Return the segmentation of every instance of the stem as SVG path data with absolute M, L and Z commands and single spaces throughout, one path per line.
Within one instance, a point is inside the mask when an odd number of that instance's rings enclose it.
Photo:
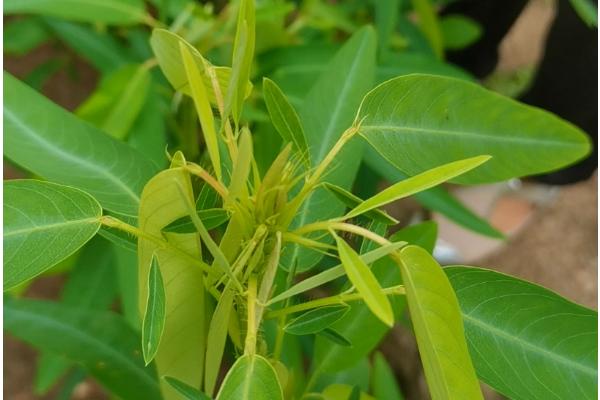
M 192 162 L 188 162 L 184 169 L 193 175 L 198 176 L 214 189 L 221 197 L 225 199 L 228 195 L 228 190 L 223 185 L 204 169 L 198 165 Z
M 349 294 L 344 294 L 318 299 L 272 311 L 266 314 L 264 318 L 274 318 L 307 310 L 330 305 L 341 304 L 352 301 L 363 300 L 363 296 L 359 293 L 353 293 Z M 382 289 L 382 291 L 385 295 L 405 295 L 404 285 L 399 285 Z
M 251 276 L 248 283 L 247 308 L 248 309 L 247 326 L 247 332 L 246 336 L 244 354 L 247 355 L 251 355 L 255 354 L 256 346 L 256 334 L 257 330 L 256 321 L 256 314 L 255 309 L 256 305 L 257 285 L 256 276 Z

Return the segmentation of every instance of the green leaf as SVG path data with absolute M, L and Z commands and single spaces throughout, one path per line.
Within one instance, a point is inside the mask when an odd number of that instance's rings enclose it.
M 207 230 L 213 229 L 225 223 L 229 218 L 229 214 L 225 209 L 219 208 L 212 209 L 200 210 L 196 213 Z M 197 232 L 193 222 L 189 216 L 188 216 L 177 219 L 161 230 L 164 232 L 187 233 L 192 233 Z
M 444 399 L 483 399 L 477 378 L 468 351 L 458 302 L 452 287 L 440 266 L 427 251 L 419 247 L 410 245 L 400 250 L 401 263 L 400 268 L 414 330 L 430 393 L 433 400 Z
M 375 400 L 375 398 L 361 391 L 358 386 L 354 386 L 336 383 L 328 386 L 323 392 L 323 396 L 325 400 Z M 379 400 L 378 396 L 376 400 Z
M 575 10 L 581 19 L 590 27 L 598 27 L 598 14 L 597 5 L 593 1 L 589 0 L 570 0 L 572 6 Z
M 371 87 L 374 77 L 376 41 L 374 29 L 365 27 L 355 33 L 336 54 L 321 75 L 305 99 L 300 114 L 310 152 L 310 156 L 314 167 L 319 164 L 347 128 L 351 126 L 359 100 Z M 361 141 L 353 140 L 345 146 L 335 159 L 333 166 L 327 174 L 325 180 L 346 189 L 350 189 L 359 167 L 363 147 Z M 334 197 L 323 188 L 319 188 L 306 200 L 297 215 L 294 225 L 299 226 L 319 220 L 324 220 L 342 215 L 345 206 L 334 202 Z M 289 266 L 293 264 L 295 259 L 299 273 L 312 267 L 323 255 L 295 245 L 283 254 L 288 259 L 281 264 Z
M 348 305 L 343 304 L 335 305 L 322 307 L 308 311 L 290 321 L 284 328 L 287 333 L 295 335 L 307 335 L 317 333 L 323 330 L 344 316 L 344 315 L 349 309 Z
M 201 76 L 205 87 L 209 88 L 208 95 L 211 104 L 216 105 L 217 103 L 211 80 L 205 70 L 205 65 L 211 65 L 193 46 L 177 35 L 164 29 L 154 29 L 150 40 L 150 44 L 162 71 L 175 90 L 191 96 L 191 89 L 188 83 L 185 67 L 181 58 L 180 46 L 181 42 L 190 52 L 196 63 L 197 68 L 201 72 Z M 222 96 L 226 93 L 231 75 L 231 68 L 227 67 L 218 67 L 210 66 L 214 69 L 221 91 Z M 249 94 L 253 86 L 248 80 L 246 83 L 246 98 Z
M 197 389 L 186 384 L 176 379 L 171 377 L 166 376 L 162 378 L 164 379 L 175 389 L 188 400 L 210 400 L 210 397 L 205 394 L 201 392 Z
M 342 319 L 334 324 L 333 328 L 342 334 L 353 344 L 351 349 L 339 346 L 333 346 L 329 343 L 318 339 L 315 344 L 314 363 L 322 372 L 335 372 L 346 369 L 355 364 L 370 354 L 378 345 L 390 328 L 375 317 L 364 303 L 354 302 L 350 303 L 351 309 Z M 437 231 L 435 223 L 427 222 L 401 229 L 388 239 L 394 243 L 405 246 L 407 242 L 421 246 L 432 250 L 436 239 Z M 391 258 L 387 257 L 377 261 L 372 265 L 371 269 L 381 285 L 387 287 L 401 284 L 400 272 L 395 262 Z M 401 316 L 405 308 L 405 298 L 395 297 L 391 299 L 396 319 Z M 368 330 L 369 335 L 363 334 Z
M 327 182 L 322 185 L 348 207 L 354 208 L 361 204 L 364 200 L 350 192 L 340 187 Z M 394 225 L 398 223 L 398 221 L 382 210 L 376 208 L 369 211 L 365 212 L 365 216 L 375 221 L 388 225 Z
M 144 360 L 147 366 L 151 362 L 156 354 L 164 330 L 165 320 L 165 293 L 164 286 L 157 259 L 154 256 L 150 269 L 148 284 L 148 297 L 142 325 L 142 345 Z
M 362 121 L 360 132 L 375 149 L 392 164 L 409 175 L 414 175 L 441 164 L 483 154 L 492 156 L 491 160 L 483 166 L 454 180 L 460 183 L 482 183 L 546 172 L 572 163 L 589 153 L 589 138 L 572 125 L 545 111 L 521 104 L 468 82 L 445 77 L 422 75 L 409 75 L 387 81 L 371 91 L 363 100 L 357 119 Z
M 423 33 L 426 37 L 433 51 L 438 58 L 443 58 L 443 39 L 440 24 L 438 20 L 437 14 L 430 0 L 412 0 L 413 7 L 418 17 L 418 24 Z
M 482 28 L 477 22 L 463 15 L 446 15 L 441 19 L 440 27 L 442 32 L 444 47 L 452 50 L 465 48 L 477 41 L 480 37 L 482 33 Z
M 143 0 L 88 0 L 84 1 L 76 0 L 7 0 L 3 2 L 3 10 L 6 15 L 14 14 L 29 13 L 52 16 L 68 20 L 93 23 L 102 23 L 114 25 L 131 25 L 148 21 Z
M 597 312 L 573 303 L 544 288 L 510 276 L 489 270 L 462 266 L 452 266 L 444 269 L 457 295 L 461 307 L 466 336 L 476 370 L 480 378 L 499 392 L 512 399 L 597 399 L 597 341 L 598 321 Z
M 377 400 L 402 400 L 404 399 L 393 371 L 381 353 L 377 352 L 374 357 L 372 382 L 373 394 Z
M 188 173 L 179 166 L 184 163 L 183 159 L 180 164 L 161 172 L 149 181 L 144 189 L 140 206 L 139 229 L 147 235 L 151 235 L 157 238 L 165 237 L 170 244 L 181 249 L 187 256 L 157 247 L 154 241 L 141 236 L 138 241 L 138 308 L 141 316 L 144 312 L 148 296 L 148 282 L 152 258 L 156 255 L 164 283 L 166 299 L 166 319 L 163 333 L 155 359 L 159 376 L 171 376 L 193 387 L 199 387 L 202 381 L 205 350 L 206 350 L 206 329 L 207 323 L 204 283 L 203 273 L 198 264 L 201 257 L 201 247 L 196 234 L 163 233 L 161 228 L 188 214 L 186 202 L 182 197 L 182 191 L 189 201 L 194 202 L 193 191 Z M 164 382 L 160 382 L 164 398 L 168 400 L 179 398 L 175 390 Z M 178 152 L 174 157 L 174 161 L 180 161 L 181 156 Z
M 361 203 L 347 214 L 346 218 L 353 217 L 403 198 L 430 188 L 451 179 L 475 168 L 489 160 L 490 156 L 480 156 L 453 162 L 434 168 L 420 174 L 394 184 L 367 200 Z
M 5 290 L 12 288 L 38 275 L 71 255 L 93 237 L 99 230 L 102 211 L 97 201 L 86 193 L 70 187 L 34 180 L 13 180 L 4 182 L 4 280 L 3 286 Z
M 361 294 L 365 303 L 373 313 L 383 322 L 388 326 L 392 326 L 394 322 L 393 312 L 389 301 L 383 291 L 377 280 L 368 266 L 352 248 L 342 239 L 336 235 L 336 239 L 340 260 L 350 281 L 356 288 L 357 292 Z
M 79 363 L 102 384 L 117 396 L 127 399 L 141 398 L 151 400 L 161 399 L 157 382 L 151 369 L 144 366 L 139 345 L 139 337 L 120 316 L 111 312 L 95 312 L 92 318 L 89 311 L 46 301 L 4 298 L 4 327 L 8 332 L 42 350 L 61 354 L 74 362 Z
M 18 56 L 26 54 L 50 39 L 50 35 L 47 29 L 39 18 L 31 18 L 26 18 L 11 20 L 7 20 L 4 27 L 3 47 L 4 53 Z
M 379 59 L 386 59 L 389 51 L 389 46 L 391 37 L 395 30 L 398 15 L 400 11 L 401 0 L 380 0 L 375 2 L 375 25 L 378 39 Z
M 257 355 L 245 355 L 238 358 L 227 374 L 216 399 L 219 400 L 283 400 L 283 393 L 275 371 L 269 362 L 261 356 Z
M 345 337 L 334 329 L 330 328 L 326 328 L 318 332 L 318 334 L 329 341 L 334 343 L 337 345 L 347 348 L 353 346 L 352 342 Z
M 376 83 L 382 83 L 386 81 L 397 77 L 401 75 L 416 74 L 414 73 L 446 76 L 474 82 L 477 80 L 466 71 L 452 64 L 445 62 L 423 52 L 411 51 L 402 51 L 404 52 L 393 53 L 389 54 L 385 60 L 378 65 L 376 72 Z
M 141 190 L 146 182 L 156 171 L 156 166 L 149 160 L 131 148 L 80 120 L 68 112 L 54 104 L 13 77 L 4 72 L 4 91 L 5 95 L 4 110 L 4 155 L 13 161 L 34 173 L 52 181 L 82 189 L 97 199 L 103 208 L 128 216 L 137 216 Z
M 285 143 L 293 143 L 295 149 L 302 157 L 308 166 L 311 166 L 309 149 L 307 143 L 304 131 L 298 115 L 281 90 L 273 81 L 267 78 L 263 78 L 263 96 L 273 125 L 282 138 Z

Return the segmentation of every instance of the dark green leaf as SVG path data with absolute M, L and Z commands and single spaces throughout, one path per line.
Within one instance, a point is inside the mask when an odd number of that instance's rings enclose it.
M 289 322 L 284 328 L 287 333 L 295 335 L 307 335 L 316 333 L 323 330 L 344 316 L 344 315 L 349 309 L 348 305 L 341 304 L 339 305 L 326 306 L 311 310 L 297 317 Z
M 377 400 L 403 400 L 404 398 L 400 389 L 396 378 L 393 371 L 382 354 L 378 352 L 374 357 L 373 373 L 372 380 L 373 394 Z
M 175 389 L 188 400 L 210 400 L 210 397 L 201 392 L 197 389 L 187 384 L 176 379 L 171 377 L 166 376 L 162 378 L 167 381 L 169 385 Z
M 338 332 L 335 330 L 330 328 L 326 328 L 323 330 L 318 332 L 319 335 L 325 338 L 329 341 L 334 343 L 340 346 L 346 347 L 352 347 L 352 343 Z
M 199 210 L 197 213 L 202 222 L 207 230 L 213 229 L 221 225 L 229 219 L 229 214 L 226 210 L 219 208 L 209 209 Z M 190 217 L 189 216 L 185 216 L 174 221 L 170 224 L 163 228 L 162 232 L 189 233 L 195 233 L 196 229 Z

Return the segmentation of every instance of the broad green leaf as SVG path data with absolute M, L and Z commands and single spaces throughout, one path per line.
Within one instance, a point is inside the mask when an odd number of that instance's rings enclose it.
M 202 129 L 204 138 L 212 166 L 219 181 L 222 179 L 221 166 L 217 133 L 215 129 L 215 122 L 208 96 L 208 92 L 205 86 L 201 75 L 189 50 L 183 42 L 180 42 L 180 53 L 195 106 Z
M 452 266 L 444 269 L 457 295 L 461 308 L 467 340 L 478 376 L 497 391 L 512 399 L 597 399 L 597 359 L 598 321 L 597 312 L 573 303 L 547 289 L 513 277 L 486 269 L 460 266 Z
M 338 186 L 326 182 L 322 185 L 332 193 L 349 208 L 354 208 L 361 204 L 364 200 L 350 192 Z M 365 212 L 365 215 L 372 220 L 388 225 L 394 225 L 398 223 L 398 221 L 382 210 L 376 208 Z
M 352 248 L 342 239 L 337 236 L 335 237 L 341 262 L 351 283 L 356 287 L 357 292 L 361 294 L 365 303 L 373 313 L 383 322 L 388 326 L 392 326 L 394 322 L 393 310 L 389 301 L 383 291 L 377 280 L 368 266 Z
M 148 284 L 148 298 L 142 324 L 142 345 L 144 360 L 147 366 L 152 361 L 157 352 L 164 328 L 165 322 L 165 294 L 164 285 L 157 259 L 154 257 L 150 268 Z
M 4 155 L 21 166 L 48 180 L 82 189 L 94 197 L 105 209 L 129 216 L 137 216 L 141 192 L 144 184 L 156 171 L 156 166 L 138 152 L 79 119 L 53 103 L 8 74 L 4 72 Z
M 108 73 L 113 71 L 132 60 L 127 50 L 108 32 L 103 32 L 93 27 L 58 19 L 46 18 L 44 22 L 54 34 L 71 48 L 79 55 L 88 61 L 96 68 L 103 73 Z
M 503 234 L 490 225 L 486 220 L 476 214 L 461 203 L 461 202 L 440 186 L 415 194 L 415 199 L 431 211 L 439 212 L 452 221 L 466 228 L 478 233 L 495 238 L 503 238 Z M 369 147 L 365 152 L 365 160 L 366 164 L 384 178 L 390 182 L 397 182 L 408 178 L 408 176 L 393 166 L 379 155 L 374 149 Z
M 572 6 L 575 10 L 581 19 L 590 27 L 598 27 L 598 14 L 597 5 L 593 1 L 589 0 L 570 0 Z
M 89 311 L 46 301 L 4 298 L 4 327 L 8 332 L 42 350 L 61 354 L 73 362 L 79 363 L 102 384 L 114 394 L 125 399 L 134 399 L 141 398 L 151 400 L 161 400 L 158 384 L 152 370 L 144 367 L 138 336 L 120 316 L 111 312 L 97 312 L 91 317 Z
M 347 214 L 345 218 L 350 218 L 390 203 L 392 202 L 430 188 L 467 172 L 479 166 L 489 160 L 490 156 L 478 156 L 471 158 L 457 161 L 433 168 L 420 174 L 394 184 L 369 199 L 364 201 Z
M 379 397 L 375 398 L 359 390 L 357 386 L 354 386 L 336 383 L 328 386 L 322 393 L 325 400 L 375 400 L 375 399 L 379 400 Z M 354 393 L 356 393 L 356 397 L 353 397 Z M 357 393 L 354 391 L 358 389 Z
M 3 3 L 3 10 L 6 15 L 15 14 L 28 13 L 58 17 L 63 19 L 83 22 L 98 23 L 102 23 L 114 25 L 132 25 L 148 21 L 148 17 L 145 11 L 144 2 L 141 0 L 87 0 L 83 1 L 79 0 L 5 0 Z
M 521 104 L 513 100 L 486 90 L 475 84 L 446 77 L 423 75 L 409 75 L 387 81 L 371 91 L 363 100 L 357 118 L 362 121 L 360 133 L 388 161 L 407 174 L 414 175 L 441 164 L 484 154 L 492 156 L 491 160 L 483 166 L 453 180 L 459 183 L 483 183 L 545 172 L 570 164 L 586 155 L 589 150 L 589 139 L 576 127 L 545 111 Z
M 201 392 L 197 389 L 186 384 L 176 379 L 171 377 L 165 376 L 164 378 L 170 386 L 171 386 L 175 389 L 188 400 L 210 400 L 210 397 L 205 394 Z
M 271 305 L 273 303 L 279 302 L 288 298 L 305 292 L 332 281 L 345 275 L 344 267 L 340 264 L 339 264 L 322 272 L 307 278 L 296 284 L 285 291 L 273 297 L 270 301 Z M 406 242 L 399 242 L 379 247 L 367 253 L 360 255 L 360 258 L 367 264 L 373 263 L 406 245 Z
M 200 72 L 205 87 L 209 89 L 208 94 L 211 104 L 216 105 L 217 103 L 211 80 L 205 69 L 205 64 L 210 65 L 207 60 L 202 57 L 198 50 L 177 35 L 164 29 L 154 29 L 150 41 L 152 48 L 161 69 L 167 79 L 176 91 L 180 91 L 191 97 L 191 90 L 189 86 L 185 69 L 181 56 L 180 47 L 180 42 L 189 50 L 195 61 L 197 67 Z M 228 87 L 231 74 L 231 68 L 227 67 L 213 67 L 221 90 L 222 96 L 225 96 Z M 247 80 L 245 96 L 248 96 L 252 88 L 252 84 Z
M 328 342 L 318 339 L 315 344 L 314 364 L 319 367 L 320 372 L 334 372 L 346 369 L 368 356 L 378 345 L 390 328 L 373 315 L 367 306 L 360 302 L 350 302 L 351 310 L 340 320 L 331 326 L 352 342 L 352 349 L 340 346 L 333 346 Z M 436 225 L 430 222 L 411 226 L 400 230 L 388 239 L 394 243 L 405 246 L 407 242 L 433 250 L 437 232 Z M 381 285 L 387 287 L 401 284 L 400 273 L 394 261 L 388 257 L 375 261 L 371 269 Z M 405 299 L 395 296 L 391 300 L 396 318 L 401 316 L 405 308 Z M 369 335 L 363 334 L 368 330 Z M 365 257 L 368 253 L 361 256 Z
M 273 125 L 282 138 L 284 143 L 293 143 L 296 150 L 302 157 L 308 166 L 310 166 L 310 155 L 304 131 L 298 115 L 281 90 L 271 79 L 263 78 L 263 96 Z
M 418 25 L 428 40 L 433 51 L 438 58 L 443 58 L 443 39 L 440 24 L 438 20 L 436 11 L 431 1 L 429 0 L 412 0 L 413 7 L 417 15 L 418 21 Z
M 50 35 L 47 29 L 39 18 L 34 18 L 30 17 L 21 19 L 7 20 L 4 27 L 3 46 L 3 51 L 7 54 L 20 56 L 30 52 L 43 43 L 50 39 Z
M 213 229 L 225 223 L 229 218 L 229 213 L 225 210 L 221 208 L 215 208 L 196 211 L 198 216 L 207 230 Z M 189 215 L 178 219 L 167 226 L 163 228 L 163 232 L 188 233 L 193 233 L 197 231 Z
M 138 307 L 141 316 L 144 312 L 148 294 L 147 285 L 152 258 L 156 254 L 164 284 L 166 299 L 166 319 L 163 333 L 155 360 L 159 376 L 170 376 L 194 387 L 199 387 L 202 381 L 207 328 L 205 294 L 202 270 L 189 259 L 165 249 L 158 249 L 154 242 L 142 237 L 138 241 Z M 159 238 L 164 237 L 173 245 L 183 250 L 193 259 L 201 260 L 201 249 L 197 234 L 162 233 L 162 228 L 172 222 L 188 214 L 187 206 L 181 194 L 181 189 L 192 203 L 194 199 L 189 174 L 179 166 L 163 171 L 150 180 L 144 189 L 140 206 L 139 229 L 147 234 Z M 175 390 L 164 382 L 160 382 L 164 398 L 168 400 L 179 398 Z M 181 160 L 180 152 L 174 156 L 174 160 Z
M 38 275 L 71 255 L 93 237 L 99 230 L 102 211 L 97 201 L 86 193 L 73 188 L 47 182 L 32 180 L 12 180 L 4 182 L 4 229 L 3 233 L 4 247 L 4 290 L 12 288 Z
M 237 360 L 228 372 L 217 396 L 215 400 L 283 400 L 282 390 L 275 371 L 271 364 L 264 357 L 257 355 L 245 355 L 237 359 Z
M 84 247 L 73 268 L 68 275 L 68 279 L 61 293 L 60 303 L 68 306 L 90 310 L 107 310 L 111 305 L 116 297 L 117 291 L 115 260 L 115 253 L 111 243 L 100 237 L 95 237 Z M 52 387 L 61 376 L 65 375 L 71 366 L 71 362 L 64 358 L 49 352 L 42 352 L 38 357 L 36 375 L 34 384 L 36 393 L 44 394 Z
M 344 316 L 344 315 L 349 309 L 348 305 L 343 304 L 335 305 L 322 307 L 308 311 L 288 322 L 284 329 L 287 333 L 295 335 L 307 335 L 316 333 L 323 330 Z
M 305 99 L 299 114 L 304 128 L 313 166 L 319 164 L 347 128 L 352 125 L 353 115 L 358 107 L 358 101 L 371 87 L 374 77 L 376 41 L 374 29 L 365 27 L 354 34 L 337 53 L 321 74 Z M 360 140 L 353 140 L 338 154 L 330 170 L 324 180 L 346 189 L 350 189 L 358 170 L 363 147 Z M 319 220 L 340 216 L 344 210 L 344 205 L 334 202 L 334 196 L 320 187 L 304 202 L 294 222 L 295 226 L 300 226 Z M 323 255 L 297 246 L 293 246 L 289 250 L 284 252 L 284 266 L 293 265 L 291 260 L 296 260 L 298 273 L 312 267 Z
M 372 380 L 372 392 L 376 399 L 381 400 L 403 400 L 404 398 L 400 389 L 396 378 L 393 371 L 381 353 L 377 352 L 374 357 Z
M 416 338 L 429 390 L 432 400 L 447 399 L 483 399 L 467 347 L 459 305 L 455 294 L 443 270 L 427 251 L 412 244 L 400 250 L 400 269 L 406 292 L 407 301 Z
M 482 33 L 482 28 L 477 22 L 463 15 L 446 15 L 441 19 L 440 26 L 443 38 L 444 47 L 448 49 L 459 49 L 467 47 L 478 40 Z
M 230 317 L 233 311 L 234 291 L 228 287 L 226 287 L 220 297 L 212 317 L 208 331 L 207 340 L 204 383 L 205 391 L 211 395 L 214 393 L 217 378 L 221 367 L 230 321 Z

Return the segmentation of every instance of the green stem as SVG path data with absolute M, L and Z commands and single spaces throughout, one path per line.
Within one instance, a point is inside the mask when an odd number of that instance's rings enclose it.
M 248 311 L 247 320 L 247 331 L 245 343 L 244 354 L 247 355 L 251 355 L 255 354 L 256 348 L 256 337 L 257 327 L 256 323 L 257 283 L 255 276 L 251 276 L 248 282 L 247 307 Z

